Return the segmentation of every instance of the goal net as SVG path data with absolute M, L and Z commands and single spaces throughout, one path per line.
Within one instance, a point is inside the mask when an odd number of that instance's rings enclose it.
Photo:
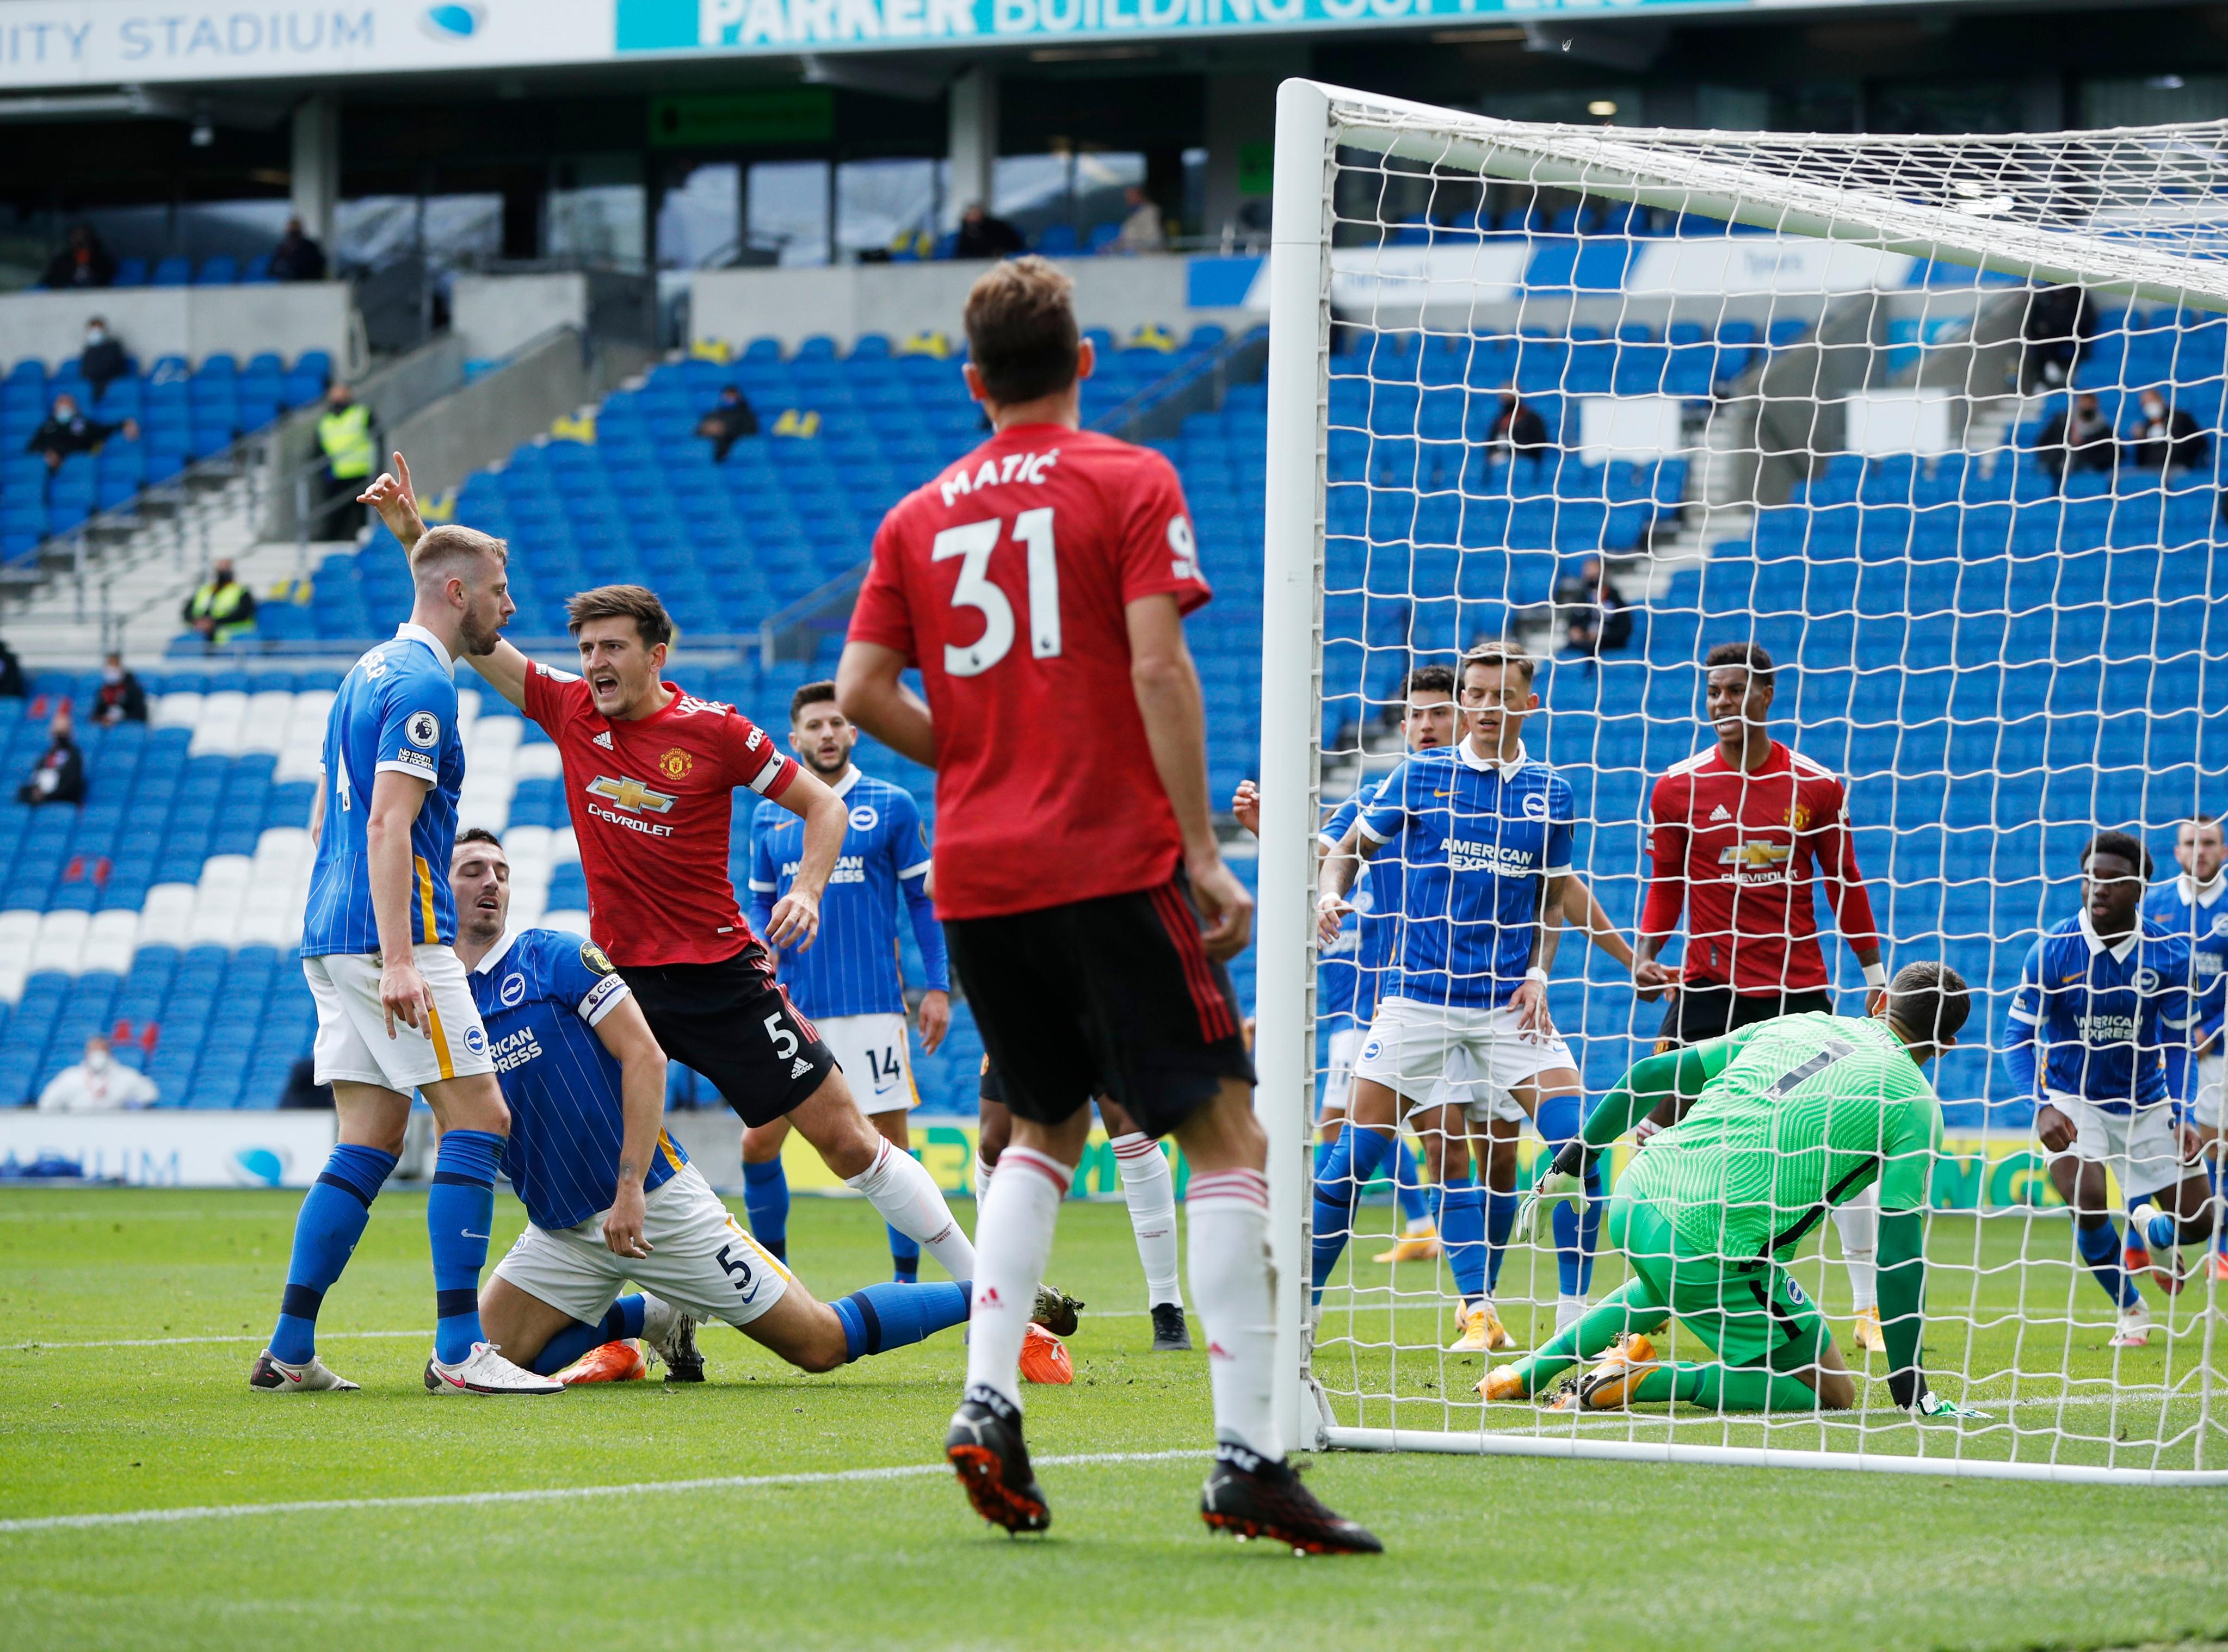
M 2030 949 L 2082 909 L 2082 846 L 2102 829 L 2134 833 L 2170 884 L 2180 823 L 2228 809 L 2228 626 L 2214 616 L 2228 296 L 2228 125 L 1981 137 L 1785 136 L 1521 125 L 1292 80 L 1280 93 L 1271 279 L 1258 1049 L 1272 1159 L 1285 1423 L 1302 1445 L 1686 1460 L 2070 1479 L 2228 1480 L 2217 1336 L 2228 1296 L 2208 1238 L 2150 1252 L 2133 1309 L 2108 1277 L 2129 1241 L 2129 1160 L 2106 1168 L 2110 1262 L 2061 1200 L 2032 1100 L 2000 1053 Z M 1546 1345 L 1580 1295 L 1597 1304 L 1635 1277 L 1605 1230 L 1504 1234 L 1511 1206 L 1549 1162 L 1541 1147 L 1655 1048 L 1666 1005 L 1639 1001 L 1625 963 L 1649 880 L 1652 787 L 1719 740 L 1704 710 L 1705 654 L 1720 644 L 1759 644 L 1777 663 L 1770 735 L 1845 786 L 1851 844 L 1887 969 L 1941 959 L 1972 987 L 1961 1044 L 1929 1068 L 1945 1124 L 1926 1180 L 1924 1362 L 1934 1394 L 1986 1416 L 1916 1418 L 1891 1402 L 1887 1357 L 1857 1337 L 1864 1224 L 1820 1219 L 1765 1281 L 1741 1347 L 1776 1348 L 1812 1303 L 1852 1373 L 1854 1404 L 1831 1409 L 1764 1381 L 1668 1382 L 1618 1407 L 1482 1396 L 1486 1373 Z M 1377 791 L 1425 725 L 1408 676 L 1498 638 L 1538 662 L 1524 748 L 1569 789 L 1572 865 L 1617 936 L 1563 930 L 1546 997 L 1582 1092 L 1565 1113 L 1495 1125 L 1544 1082 L 1473 1041 L 1434 1084 L 1406 1067 L 1411 1130 L 1359 1186 L 1335 1265 L 1320 1262 L 1319 1110 L 1398 1041 L 1383 1030 L 1415 934 L 1433 930 L 1452 995 L 1466 1004 L 1444 834 L 1387 827 L 1335 948 L 1317 949 L 1318 836 L 1335 804 Z M 1736 905 L 1758 887 L 1810 906 L 1836 1012 L 1864 1014 L 1865 973 L 1788 832 L 1758 829 L 1725 848 Z M 1655 1360 L 1709 1365 L 1725 1322 L 1656 1316 Z M 1512 1348 L 1459 1350 L 1481 1273 Z M 1604 1157 L 1600 1214 L 1639 1153 L 1629 1135 Z M 2203 1070 L 2142 1048 L 2183 1095 Z M 1687 905 L 1661 956 L 1677 967 L 1696 908 Z M 2167 1202 L 2204 1164 L 2173 1166 Z

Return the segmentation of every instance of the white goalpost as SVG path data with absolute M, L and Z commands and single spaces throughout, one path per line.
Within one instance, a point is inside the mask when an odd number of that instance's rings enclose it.
M 1298 1448 L 1419 1450 L 2154 1484 L 2228 1483 L 2228 1418 L 2216 1397 L 2228 1269 L 2196 1241 L 2136 1277 L 2154 1316 L 2147 1345 L 2111 1346 L 2116 1308 L 2081 1258 L 2023 1098 L 1993 1057 L 2030 945 L 2078 910 L 2079 847 L 2100 829 L 2134 833 L 2170 878 L 2180 823 L 2228 807 L 2227 463 L 2220 453 L 2228 362 L 2228 123 L 2037 136 L 1795 136 L 1526 125 L 1290 80 L 1278 94 L 1270 295 L 1256 1052 L 1270 1159 L 1283 1431 Z M 1858 1381 L 1853 1408 L 1732 1412 L 1684 1403 L 1595 1411 L 1480 1398 L 1488 1369 L 1548 1340 L 1577 1263 L 1517 1233 L 1501 1255 L 1493 1296 L 1518 1345 L 1509 1354 L 1450 1352 L 1460 1299 L 1448 1253 L 1377 1260 L 1405 1226 L 1382 1181 L 1359 1203 L 1336 1269 L 1311 1283 L 1313 1146 L 1330 1065 L 1315 936 L 1320 833 L 1328 812 L 1399 763 L 1405 673 L 1510 637 L 1539 663 L 1526 751 L 1565 777 L 1576 802 L 1574 868 L 1629 942 L 1648 878 L 1649 789 L 1668 767 L 1715 744 L 1700 714 L 1702 654 L 1723 642 L 1762 644 L 1779 667 L 1772 735 L 1841 778 L 1887 966 L 1940 958 L 1970 983 L 1974 1009 L 1961 1045 L 1927 1072 L 1944 1105 L 1945 1140 L 1930 1176 L 1924 1361 L 1935 1393 L 1987 1416 L 1918 1421 L 1889 1401 L 1885 1357 L 1851 1342 L 1852 1292 L 1834 1222 L 1823 1221 L 1784 1271 L 1817 1304 Z M 1654 1043 L 1662 1012 L 1583 931 L 1565 930 L 1548 995 L 1591 1105 Z M 1862 1014 L 1859 970 L 1821 900 L 1818 934 L 1840 1014 Z M 1569 584 L 1591 557 L 1628 604 L 1621 631 Z M 1627 1276 L 1604 1233 L 1590 1283 L 1596 1303 Z M 1677 1358 L 1711 1359 L 1692 1328 L 1672 1326 Z M 1519 1187 L 1547 1162 L 1526 1127 Z M 1629 1140 L 1602 1160 L 1610 1184 L 1632 1157 Z

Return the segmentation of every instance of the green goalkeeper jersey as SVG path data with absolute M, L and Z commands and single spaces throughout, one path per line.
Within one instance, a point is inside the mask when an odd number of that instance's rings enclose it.
M 1697 1050 L 1717 1070 L 1681 1123 L 1648 1143 L 1620 1180 L 1618 1193 L 1644 1200 L 1670 1220 L 1680 1252 L 1739 1261 L 1787 1257 L 1830 1207 L 1845 1202 L 1877 1181 L 1884 1212 L 1922 1210 L 1943 1130 L 1940 1104 L 1930 1085 L 1884 1021 L 1809 1013 L 1757 1023 Z

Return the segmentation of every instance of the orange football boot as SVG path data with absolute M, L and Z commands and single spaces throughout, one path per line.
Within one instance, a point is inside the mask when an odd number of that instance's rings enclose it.
M 589 1384 L 641 1380 L 647 1376 L 647 1364 L 637 1343 L 630 1340 L 618 1340 L 595 1347 L 556 1375 L 555 1380 L 568 1387 Z
M 1040 1325 L 1033 1323 L 1027 1328 L 1019 1361 L 1019 1371 L 1024 1380 L 1033 1383 L 1060 1386 L 1072 1385 L 1074 1377 L 1070 1354 L 1060 1339 Z

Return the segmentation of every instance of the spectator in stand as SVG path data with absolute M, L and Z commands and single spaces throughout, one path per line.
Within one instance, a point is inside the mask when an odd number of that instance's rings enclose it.
M 1629 640 L 1634 622 L 1629 605 L 1611 580 L 1603 557 L 1590 554 L 1573 570 L 1558 579 L 1553 593 L 1556 622 L 1564 631 L 1564 649 L 1570 655 L 1592 659 L 1603 652 L 1623 649 Z
M 1489 454 L 1498 450 L 1510 458 L 1535 456 L 1550 445 L 1544 418 L 1530 404 L 1521 400 L 1514 390 L 1503 390 L 1500 396 L 1501 406 L 1489 432 L 1486 445 Z
M 82 753 L 74 740 L 74 725 L 68 711 L 56 712 L 49 725 L 50 746 L 17 792 L 18 801 L 33 805 L 60 803 L 77 805 L 84 801 L 86 788 Z
M 737 440 L 758 434 L 760 426 L 753 408 L 737 386 L 730 384 L 721 388 L 718 403 L 701 419 L 694 432 L 697 436 L 708 439 L 713 442 L 712 458 L 715 464 L 722 464 Z
M 80 410 L 74 396 L 64 393 L 54 399 L 49 416 L 36 428 L 26 444 L 25 451 L 42 456 L 50 472 L 58 469 L 67 458 L 79 453 L 97 451 L 108 438 L 120 431 L 129 439 L 137 439 L 140 430 L 136 419 L 128 418 L 113 424 L 96 420 Z
M 2131 463 L 2138 468 L 2166 471 L 2193 468 L 2204 463 L 2207 442 L 2194 416 L 2172 406 L 2156 388 L 2146 388 L 2140 394 L 2140 420 L 2135 434 L 2128 445 Z
M 1125 189 L 1124 196 L 1128 210 L 1117 236 L 1108 247 L 1110 252 L 1128 254 L 1166 252 L 1167 236 L 1161 210 L 1141 186 L 1132 185 Z
M 959 259 L 996 259 L 1015 255 L 1025 250 L 1026 241 L 1018 228 L 1008 221 L 990 215 L 980 202 L 970 203 L 964 209 L 957 229 L 953 256 Z
M 95 402 L 102 399 L 108 383 L 128 375 L 131 367 L 123 345 L 109 330 L 104 317 L 92 317 L 86 323 L 80 363 L 80 373 L 92 387 Z
M 19 658 L 3 640 L 0 640 L 0 697 L 21 699 L 26 697 L 28 685 Z
M 281 240 L 270 255 L 268 269 L 272 280 L 281 282 L 323 280 L 327 274 L 327 260 L 323 250 L 316 240 L 306 234 L 299 217 L 290 217 Z
M 2027 387 L 2064 386 L 2069 382 L 2097 327 L 2095 306 L 2085 289 L 2066 285 L 2042 289 L 2031 298 L 2024 317 L 2022 332 L 2026 345 L 2022 360 L 2022 380 Z
M 327 410 L 317 421 L 317 437 L 325 460 L 325 490 L 314 535 L 321 539 L 354 539 L 366 521 L 365 509 L 357 496 L 370 484 L 379 449 L 370 407 L 355 401 L 349 386 L 336 381 L 327 392 Z
M 123 666 L 120 654 L 112 651 L 105 656 L 101 684 L 91 714 L 93 721 L 110 727 L 126 722 L 145 723 L 149 719 L 145 691 L 137 676 Z
M 2116 463 L 2118 445 L 2110 419 L 2103 413 L 2095 394 L 2084 393 L 2075 397 L 2070 407 L 2059 412 L 2045 427 L 2037 443 L 2037 460 L 2052 477 L 2054 490 L 2062 488 L 2067 473 L 2075 471 L 2112 471 Z
M 70 227 L 64 248 L 54 255 L 43 273 L 42 285 L 49 289 L 104 288 L 113 283 L 117 261 L 89 225 L 80 223 Z
M 183 606 L 182 618 L 189 627 L 214 648 L 254 630 L 256 605 L 252 592 L 236 579 L 232 561 L 221 558 L 213 564 L 209 576 L 190 596 Z
M 116 1060 L 106 1039 L 97 1034 L 86 1038 L 80 1063 L 61 1070 L 43 1089 L 36 1104 L 41 1111 L 93 1112 L 150 1106 L 159 1098 L 159 1088 L 145 1075 Z

